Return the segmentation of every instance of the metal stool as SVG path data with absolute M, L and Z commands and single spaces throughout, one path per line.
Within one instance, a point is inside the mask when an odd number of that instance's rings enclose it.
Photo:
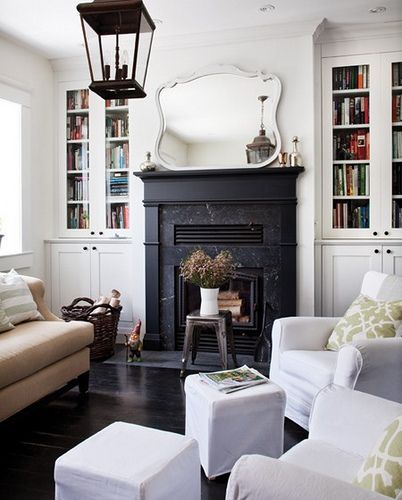
M 237 366 L 237 362 L 234 341 L 232 323 L 232 316 L 230 311 L 226 310 L 221 310 L 218 315 L 206 316 L 199 316 L 199 309 L 186 316 L 186 326 L 184 344 L 182 358 L 182 368 L 180 373 L 180 377 L 184 377 L 188 356 L 191 349 L 192 353 L 192 364 L 196 360 L 199 338 L 202 326 L 213 326 L 216 334 L 221 361 L 223 370 L 228 368 L 227 355 L 227 338 L 229 339 L 229 343 L 232 356 L 235 367 Z

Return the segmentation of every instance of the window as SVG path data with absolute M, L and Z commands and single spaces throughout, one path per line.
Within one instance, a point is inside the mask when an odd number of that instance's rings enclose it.
M 0 243 L 0 253 L 9 254 L 21 252 L 22 248 L 22 212 L 21 208 L 22 196 L 21 170 L 22 142 L 22 105 L 18 103 L 10 101 L 6 99 L 0 98 L 0 149 L 1 153 L 0 168 L 0 232 L 3 236 Z

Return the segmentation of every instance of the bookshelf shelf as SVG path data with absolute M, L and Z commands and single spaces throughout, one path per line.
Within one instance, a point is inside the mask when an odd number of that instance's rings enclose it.
M 369 128 L 370 126 L 370 124 L 366 123 L 368 124 L 357 124 L 339 125 L 334 125 L 333 128 L 334 130 L 341 129 L 352 129 Z
M 347 95 L 352 95 L 369 94 L 371 89 L 367 88 L 358 88 L 356 89 L 347 89 L 337 90 L 333 90 L 332 93 L 335 96 L 340 95 L 344 95 L 349 96 Z
M 333 164 L 365 164 L 370 163 L 370 160 L 333 160 Z
M 67 115 L 72 115 L 77 114 L 79 115 L 84 114 L 85 115 L 89 114 L 89 109 L 85 108 L 81 108 L 83 109 L 77 109 L 69 110 L 68 108 L 67 113 Z

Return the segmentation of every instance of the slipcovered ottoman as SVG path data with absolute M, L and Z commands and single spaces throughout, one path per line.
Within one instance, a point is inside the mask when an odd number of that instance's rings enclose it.
M 57 459 L 55 466 L 56 500 L 165 500 L 169 499 L 182 500 L 200 500 L 200 466 L 197 442 L 181 435 L 121 422 L 115 422 L 78 445 Z
M 286 399 L 285 392 L 277 385 L 270 381 L 266 383 L 228 394 L 222 393 L 202 381 L 198 375 L 189 375 L 185 381 L 186 407 L 186 436 L 198 440 L 201 464 L 207 477 L 212 478 L 219 475 L 230 472 L 236 461 L 244 454 L 258 454 L 278 458 L 283 452 L 284 422 L 284 415 Z

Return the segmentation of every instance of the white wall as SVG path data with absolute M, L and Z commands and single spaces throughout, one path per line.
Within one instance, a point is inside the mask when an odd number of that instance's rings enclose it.
M 54 160 L 53 138 L 54 134 L 53 111 L 53 72 L 49 61 L 37 55 L 26 48 L 17 45 L 7 39 L 0 37 L 0 82 L 28 91 L 31 96 L 30 131 L 31 135 L 30 170 L 25 173 L 24 181 L 25 187 L 23 209 L 28 227 L 25 227 L 24 239 L 25 243 L 24 250 L 33 250 L 32 266 L 28 268 L 19 270 L 19 272 L 41 277 L 45 277 L 44 239 L 52 236 L 53 218 L 53 180 L 52 176 L 55 169 Z
M 298 313 L 302 315 L 311 315 L 314 311 L 314 176 L 315 169 L 314 130 L 313 40 L 311 34 L 297 37 L 224 44 L 214 46 L 190 47 L 182 49 L 155 49 L 151 55 L 146 90 L 149 97 L 134 102 L 135 120 L 141 126 L 135 127 L 133 146 L 133 168 L 137 170 L 147 151 L 153 151 L 159 128 L 159 120 L 154 98 L 157 87 L 179 75 L 189 73 L 208 64 L 232 64 L 248 71 L 260 70 L 277 75 L 283 84 L 282 96 L 278 108 L 278 123 L 284 150 L 291 151 L 292 137 L 298 135 L 301 142 L 300 148 L 306 170 L 298 179 L 298 270 L 297 281 Z M 136 177 L 133 184 L 135 202 L 132 220 L 136 221 L 136 229 L 133 233 L 135 260 L 138 264 L 136 281 L 135 314 L 145 318 L 144 289 L 144 212 L 141 202 L 143 198 L 143 184 Z

